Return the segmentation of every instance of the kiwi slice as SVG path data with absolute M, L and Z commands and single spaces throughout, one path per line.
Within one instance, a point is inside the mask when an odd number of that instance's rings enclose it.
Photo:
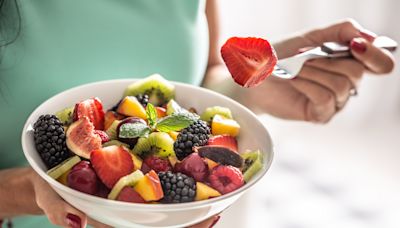
M 143 171 L 137 170 L 136 171 L 128 175 L 121 177 L 118 181 L 114 186 L 108 196 L 108 200 L 109 199 L 115 200 L 118 196 L 121 191 L 124 187 L 129 186 L 133 187 L 138 181 L 144 177 L 144 176 L 142 172 Z
M 55 113 L 55 114 L 57 117 L 62 123 L 62 124 L 67 126 L 71 124 L 73 121 L 73 117 L 74 107 L 69 107 Z
M 110 140 L 114 140 L 118 138 L 117 135 L 117 128 L 119 124 L 122 121 L 120 120 L 114 120 L 110 127 L 106 130 L 107 135 L 110 137 Z
M 248 151 L 241 155 L 244 160 L 244 166 L 242 170 L 243 176 L 244 176 L 244 180 L 247 182 L 262 168 L 263 164 L 263 158 L 262 154 L 260 150 L 255 150 L 257 151 Z
M 140 155 L 145 154 L 153 154 L 157 155 L 161 157 L 175 156 L 175 151 L 174 153 L 173 147 L 174 141 L 168 133 L 162 132 L 152 132 L 148 137 L 148 138 L 143 137 L 139 139 L 137 143 L 133 149 L 133 153 Z
M 205 110 L 200 116 L 201 120 L 209 122 L 211 122 L 213 117 L 217 114 L 221 115 L 227 118 L 231 119 L 233 118 L 230 109 L 229 109 L 225 107 L 217 106 L 212 106 L 214 107 L 209 107 L 205 109 Z
M 175 96 L 175 89 L 174 85 L 169 82 L 160 75 L 158 74 L 153 74 L 153 75 L 133 83 L 127 87 L 124 93 L 124 97 L 127 96 L 135 96 L 139 94 L 147 94 L 149 97 L 149 102 L 156 106 L 160 106 L 166 103 Z
M 129 145 L 124 143 L 117 140 L 113 140 L 106 142 L 103 144 L 102 143 L 102 147 L 105 147 L 114 145 L 119 146 L 123 146 L 129 149 L 130 148 Z
M 81 161 L 80 157 L 78 156 L 74 156 L 67 159 L 58 165 L 47 171 L 47 174 L 54 179 L 57 179 L 63 174 L 69 170 L 74 166 Z

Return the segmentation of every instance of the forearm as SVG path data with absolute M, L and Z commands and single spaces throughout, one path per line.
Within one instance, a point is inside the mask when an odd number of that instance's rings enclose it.
M 38 178 L 34 172 L 31 168 L 14 168 L 12 169 L 0 170 L 0 219 L 15 216 L 22 215 L 43 214 L 42 210 L 37 206 L 35 198 L 35 193 L 32 181 L 34 178 Z

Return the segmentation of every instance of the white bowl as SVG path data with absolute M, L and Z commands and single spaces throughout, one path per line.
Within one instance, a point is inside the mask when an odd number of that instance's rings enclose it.
M 179 104 L 186 108 L 193 107 L 201 113 L 206 107 L 216 105 L 228 107 L 241 126 L 241 131 L 238 139 L 240 151 L 260 149 L 264 156 L 264 166 L 247 184 L 235 191 L 219 197 L 207 200 L 180 204 L 144 204 L 130 203 L 108 200 L 83 193 L 63 185 L 46 174 L 46 168 L 35 148 L 34 144 L 32 126 L 41 114 L 53 113 L 66 107 L 72 106 L 77 102 L 92 97 L 99 97 L 102 101 L 105 108 L 110 108 L 119 101 L 125 88 L 136 79 L 122 79 L 105 81 L 82 85 L 65 91 L 54 96 L 39 106 L 29 117 L 25 124 L 22 135 L 22 144 L 24 153 L 32 168 L 66 201 L 92 218 L 109 225 L 117 227 L 182 227 L 191 225 L 199 222 L 222 211 L 235 202 L 238 198 L 263 177 L 271 165 L 273 154 L 272 142 L 268 131 L 253 113 L 242 105 L 227 97 L 206 89 L 182 83 L 172 82 L 176 87 L 176 99 Z

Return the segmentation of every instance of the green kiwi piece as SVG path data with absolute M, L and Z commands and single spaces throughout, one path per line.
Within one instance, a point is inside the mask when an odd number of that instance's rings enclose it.
M 221 115 L 227 118 L 231 119 L 233 118 L 230 109 L 229 109 L 225 107 L 217 106 L 212 106 L 214 107 L 209 107 L 204 110 L 204 111 L 200 116 L 200 118 L 204 121 L 211 122 L 213 117 L 217 114 Z
M 106 142 L 103 144 L 102 143 L 102 147 L 105 147 L 114 145 L 119 146 L 123 146 L 129 149 L 130 148 L 129 145 L 124 143 L 117 140 L 113 140 Z
M 170 137 L 168 133 L 162 132 L 152 132 L 148 137 L 148 138 L 143 137 L 139 139 L 137 143 L 134 147 L 132 151 L 136 154 L 140 155 L 145 154 L 153 154 L 157 155 L 161 157 L 175 156 L 175 153 L 173 149 L 174 140 Z
M 263 166 L 263 158 L 262 154 L 260 150 L 255 150 L 257 151 L 248 151 L 241 155 L 244 160 L 244 166 L 242 170 L 243 175 L 244 177 L 244 179 L 247 183 Z
M 71 124 L 73 121 L 73 117 L 74 107 L 69 107 L 55 113 L 55 114 L 57 117 L 62 123 L 62 124 L 67 126 Z
M 106 130 L 107 135 L 110 137 L 110 140 L 114 140 L 118 138 L 117 135 L 117 128 L 119 124 L 122 121 L 120 120 L 114 120 L 110 127 Z
M 141 170 L 136 170 L 136 171 L 128 175 L 121 177 L 118 181 L 114 186 L 108 196 L 108 199 L 115 200 L 118 196 L 121 191 L 124 187 L 129 186 L 133 187 L 138 181 L 144 177 L 144 175 Z
M 74 156 L 67 159 L 58 165 L 47 171 L 47 174 L 54 179 L 57 179 L 62 175 L 69 170 L 74 166 L 81 161 L 80 157 L 78 156 Z
M 175 96 L 175 88 L 173 84 L 169 82 L 160 75 L 158 74 L 153 74 L 153 75 L 133 83 L 127 87 L 124 93 L 124 97 L 127 96 L 135 96 L 139 94 L 147 94 L 149 97 L 149 102 L 156 106 L 160 106 L 166 103 Z

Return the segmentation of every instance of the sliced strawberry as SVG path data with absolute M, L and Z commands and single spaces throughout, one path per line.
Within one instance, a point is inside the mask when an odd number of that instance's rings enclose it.
M 236 152 L 238 152 L 238 144 L 236 138 L 229 135 L 219 135 L 212 137 L 208 140 L 207 145 L 215 145 L 225 147 L 230 149 Z
M 117 198 L 118 201 L 130 202 L 135 203 L 146 203 L 146 201 L 141 197 L 139 193 L 138 193 L 131 187 L 126 186 L 126 187 L 123 188 Z
M 92 151 L 90 158 L 92 165 L 98 176 L 107 187 L 111 189 L 118 180 L 122 177 L 131 173 L 134 167 L 131 155 L 129 153 L 123 146 L 110 146 Z
M 228 39 L 221 49 L 221 54 L 223 59 L 235 82 L 244 87 L 253 87 L 259 84 L 267 77 L 271 74 L 277 61 L 277 57 L 275 51 L 268 41 L 263 39 L 250 37 L 246 38 L 233 37 Z
M 95 127 L 96 130 L 103 130 L 104 128 L 104 112 L 102 104 L 99 98 L 95 97 L 97 98 L 93 98 L 87 99 L 76 104 L 75 107 L 73 117 L 74 121 L 75 121 L 85 116 L 88 117 Z
M 101 130 L 95 130 L 94 133 L 100 136 L 101 140 L 102 140 L 102 144 L 107 142 L 111 140 L 110 139 L 107 133 Z

